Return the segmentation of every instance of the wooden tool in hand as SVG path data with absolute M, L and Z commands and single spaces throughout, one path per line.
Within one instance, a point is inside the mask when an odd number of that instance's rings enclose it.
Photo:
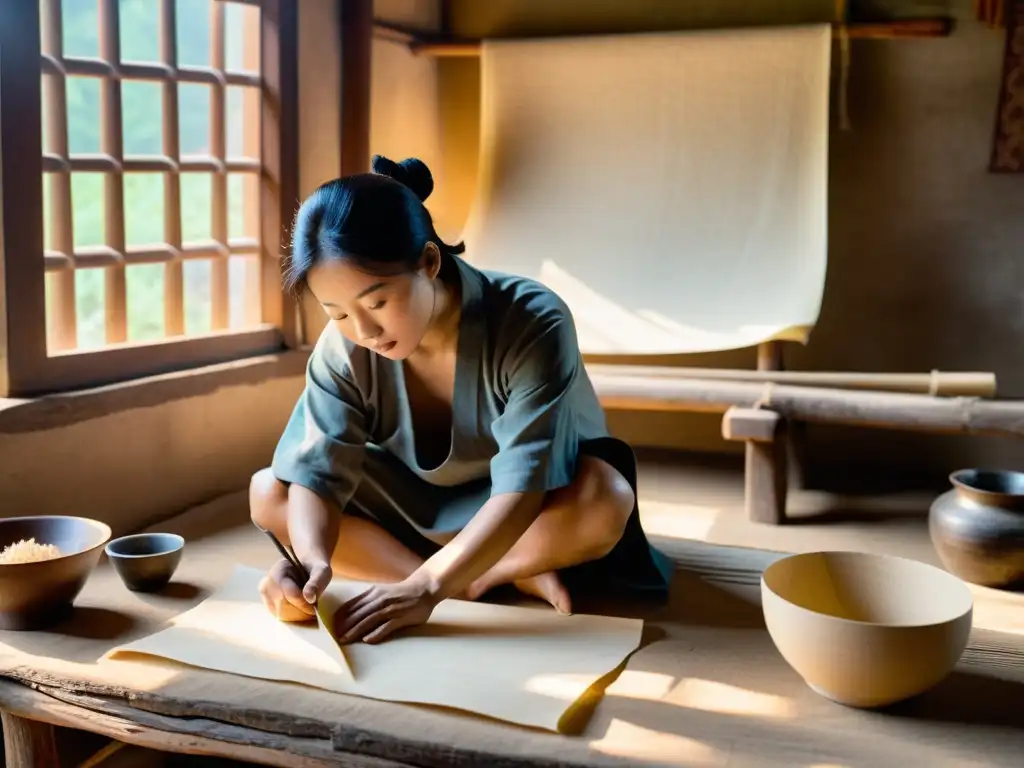
M 309 581 L 310 575 L 307 569 L 301 564 L 296 555 L 277 538 L 275 534 L 268 529 L 262 527 L 254 522 L 254 525 L 262 532 L 267 535 L 280 553 L 292 566 L 302 579 L 301 589 Z M 331 626 L 321 611 L 319 599 L 314 604 L 314 609 L 317 617 L 326 630 L 331 631 Z

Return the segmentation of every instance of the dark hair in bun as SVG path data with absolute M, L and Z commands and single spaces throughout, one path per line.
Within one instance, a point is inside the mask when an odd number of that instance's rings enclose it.
M 397 163 L 392 160 L 381 155 L 375 155 L 372 160 L 372 169 L 374 173 L 387 176 L 396 180 L 408 187 L 414 192 L 421 202 L 425 202 L 433 190 L 434 184 L 432 175 L 426 164 L 416 158 L 408 158 Z
M 436 233 L 430 213 L 423 204 L 434 189 L 433 178 L 427 165 L 415 157 L 396 162 L 379 154 L 372 159 L 372 173 L 363 173 L 335 179 L 320 186 L 302 204 L 296 216 L 292 233 L 292 244 L 284 275 L 284 289 L 297 293 L 304 289 L 309 271 L 323 259 L 347 259 L 357 262 L 360 268 L 372 274 L 388 275 L 417 267 L 427 243 L 435 243 L 442 255 L 442 274 L 448 274 L 454 265 L 451 257 L 464 251 L 464 244 L 449 245 L 443 242 Z

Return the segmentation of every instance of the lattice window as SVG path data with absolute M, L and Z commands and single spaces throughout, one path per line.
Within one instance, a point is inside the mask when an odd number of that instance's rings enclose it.
M 9 390 L 25 392 L 81 386 L 270 351 L 293 341 L 292 309 L 280 292 L 279 259 L 297 190 L 296 0 L 25 0 L 20 10 L 0 11 L 0 113 L 4 190 L 5 291 L 7 305 Z

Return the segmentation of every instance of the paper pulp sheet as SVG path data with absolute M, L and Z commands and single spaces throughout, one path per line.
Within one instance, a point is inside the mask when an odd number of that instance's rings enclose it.
M 264 572 L 240 565 L 218 591 L 195 608 L 176 617 L 166 629 L 111 650 L 103 658 L 123 660 L 159 657 L 188 665 L 255 678 L 288 682 L 376 699 L 447 707 L 532 727 L 556 731 L 563 714 L 597 680 L 617 668 L 640 643 L 643 621 L 590 615 L 562 616 L 549 609 L 498 605 L 454 600 L 442 601 L 426 624 L 375 646 L 358 642 L 340 648 L 322 623 L 291 624 L 278 621 L 263 605 L 257 588 Z M 336 579 L 320 601 L 325 616 L 332 616 L 342 602 L 358 594 L 367 585 Z
M 484 42 L 481 61 L 481 148 L 477 195 L 464 233 L 469 261 L 480 267 L 535 277 L 559 293 L 573 311 L 584 353 L 671 354 L 741 348 L 777 338 L 805 342 L 818 317 L 826 271 L 827 169 L 831 28 L 825 25 L 731 31 L 664 33 Z

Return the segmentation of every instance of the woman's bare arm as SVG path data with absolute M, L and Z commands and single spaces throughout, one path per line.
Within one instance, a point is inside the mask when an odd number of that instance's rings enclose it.
M 338 540 L 341 517 L 319 495 L 302 486 L 294 483 L 289 486 L 287 520 L 288 536 L 297 557 L 310 572 L 309 582 L 303 586 L 303 597 L 310 603 L 314 602 L 330 582 L 332 575 L 330 564 L 332 555 Z
M 464 528 L 438 552 L 426 561 L 409 579 L 423 584 L 427 591 L 439 601 L 460 593 L 501 559 L 521 537 L 540 514 L 545 496 L 544 492 L 496 494 L 490 498 Z

